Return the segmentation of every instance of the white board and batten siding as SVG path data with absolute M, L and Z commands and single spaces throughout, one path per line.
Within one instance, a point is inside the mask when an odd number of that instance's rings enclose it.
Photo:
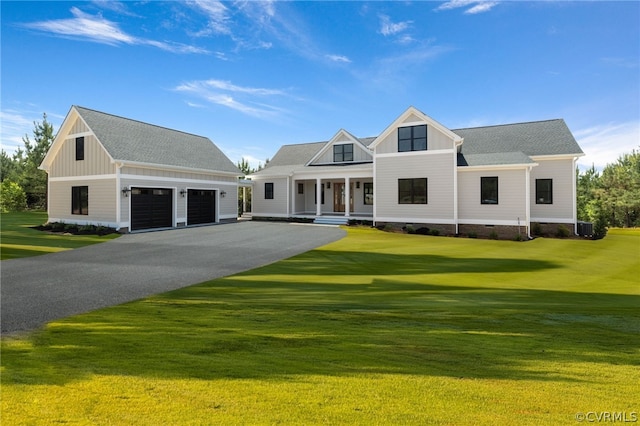
M 362 162 L 368 162 L 372 161 L 372 155 L 365 149 L 356 142 L 350 140 L 347 142 L 336 142 L 312 163 L 314 164 L 330 164 L 334 162 L 334 157 L 333 146 L 348 144 L 353 144 L 353 161 L 351 161 L 355 163 Z
M 406 126 L 427 124 L 427 151 L 440 150 L 448 150 L 454 148 L 454 141 L 447 135 L 446 135 L 439 130 L 427 123 L 421 122 L 412 122 L 407 124 Z M 392 154 L 398 152 L 398 133 L 397 130 L 392 132 L 382 141 L 375 147 L 376 155 L 385 154 Z
M 450 149 L 440 151 L 419 151 L 407 153 L 399 153 L 393 156 L 380 156 L 376 158 L 374 196 L 376 207 L 376 220 L 390 222 L 453 223 L 455 205 L 454 201 L 455 191 L 454 186 L 455 178 L 454 159 L 455 153 Z M 398 179 L 427 178 L 427 204 L 398 204 Z
M 81 176 L 94 175 L 106 175 L 115 173 L 115 166 L 111 161 L 109 156 L 93 134 L 85 132 L 75 132 L 67 136 L 53 162 L 49 171 L 49 178 Z M 84 136 L 84 160 L 76 160 L 76 137 Z M 81 119 L 75 122 L 82 124 Z M 74 129 L 79 126 L 75 125 Z M 80 129 L 84 127 L 83 124 Z
M 459 224 L 514 225 L 524 225 L 527 220 L 527 210 L 525 192 L 527 183 L 527 174 L 525 169 L 491 170 L 465 170 L 459 169 L 458 180 L 458 190 Z M 498 177 L 498 204 L 481 204 L 481 177 Z
M 533 157 L 539 166 L 532 168 L 530 180 L 531 190 L 531 221 L 536 222 L 563 223 L 575 223 L 574 208 L 575 195 L 573 192 L 576 178 L 573 159 L 554 159 L 552 160 Z M 552 186 L 553 190 L 552 199 L 552 204 L 536 204 L 536 179 L 552 179 Z

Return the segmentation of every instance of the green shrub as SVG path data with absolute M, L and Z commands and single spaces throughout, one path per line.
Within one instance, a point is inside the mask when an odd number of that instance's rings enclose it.
M 427 227 L 421 227 L 416 230 L 416 234 L 423 235 L 430 235 L 430 229 Z
M 437 229 L 431 229 L 430 234 L 433 236 L 438 236 L 440 235 L 440 231 Z
M 489 239 L 496 240 L 498 239 L 498 234 L 494 229 L 489 235 Z
M 20 185 L 14 182 L 5 179 L 0 186 L 0 211 L 3 212 L 21 211 L 25 210 L 27 206 L 26 199 L 26 194 Z
M 474 239 L 478 237 L 477 233 L 475 232 L 469 232 L 468 234 L 468 238 L 474 238 Z
M 540 223 L 535 222 L 531 224 L 532 228 L 532 234 L 537 236 L 541 236 L 542 234 L 542 227 Z
M 559 225 L 556 232 L 556 236 L 559 238 L 565 238 L 569 237 L 570 233 L 569 229 L 565 226 L 563 225 Z
M 65 230 L 65 223 L 61 222 L 55 222 L 51 224 L 51 230 L 55 232 L 61 232 Z
M 409 234 L 415 234 L 416 232 L 415 228 L 413 226 L 409 225 L 406 228 L 406 232 Z

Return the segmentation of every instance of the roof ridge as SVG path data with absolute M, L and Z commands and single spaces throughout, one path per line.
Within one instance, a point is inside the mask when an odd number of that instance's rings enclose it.
M 460 130 L 465 130 L 478 129 L 498 127 L 514 126 L 515 125 L 529 124 L 549 122 L 556 121 L 563 121 L 563 118 L 556 118 L 554 119 L 539 120 L 520 122 L 503 124 L 489 125 L 473 127 L 466 127 L 454 129 L 450 130 L 454 132 Z
M 74 108 L 79 108 L 93 112 L 117 118 L 124 120 L 158 128 L 160 129 L 167 130 L 180 133 L 187 135 L 208 139 L 211 140 L 207 137 L 202 135 L 198 135 L 194 133 L 188 132 L 159 125 L 142 121 L 141 120 L 133 119 L 122 116 L 93 109 L 78 105 L 73 105 Z

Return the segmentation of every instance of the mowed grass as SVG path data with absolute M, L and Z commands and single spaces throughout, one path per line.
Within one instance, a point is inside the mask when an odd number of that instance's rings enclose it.
M 34 256 L 77 248 L 115 238 L 119 235 L 113 234 L 105 236 L 89 235 L 66 235 L 46 233 L 30 228 L 47 222 L 47 212 L 12 212 L 0 214 L 0 260 L 3 260 Z
M 640 231 L 611 231 L 603 241 L 540 239 L 524 243 L 393 234 L 370 229 L 349 228 L 347 238 L 301 255 L 254 270 L 150 298 L 50 323 L 42 331 L 2 339 L 2 424 L 183 425 L 228 424 L 412 424 L 467 425 L 523 424 L 539 425 L 576 424 L 576 413 L 622 412 L 629 417 L 640 411 Z

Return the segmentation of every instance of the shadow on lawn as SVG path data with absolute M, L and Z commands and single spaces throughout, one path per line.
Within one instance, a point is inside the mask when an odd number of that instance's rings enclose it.
M 63 384 L 97 374 L 209 380 L 227 378 L 254 378 L 270 380 L 299 380 L 301 375 L 405 374 L 472 378 L 589 381 L 589 376 L 561 369 L 565 363 L 588 362 L 631 365 L 640 342 L 640 315 L 637 310 L 640 300 L 637 296 L 431 285 L 420 283 L 400 283 L 377 278 L 365 285 L 320 283 L 311 284 L 268 281 L 249 282 L 230 277 L 56 322 L 25 340 L 2 342 L 3 383 L 40 384 Z

